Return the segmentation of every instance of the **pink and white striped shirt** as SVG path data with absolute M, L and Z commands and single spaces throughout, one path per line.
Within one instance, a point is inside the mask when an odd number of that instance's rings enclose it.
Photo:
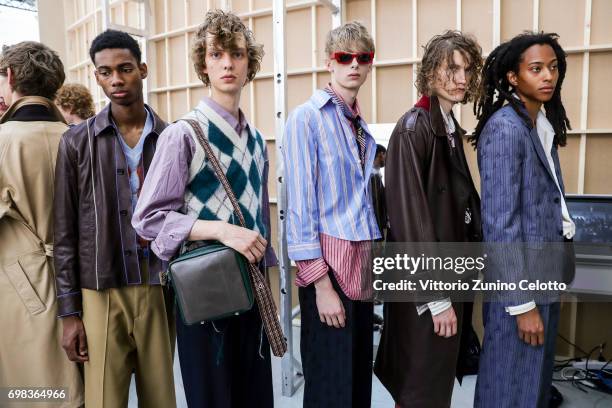
M 340 287 L 346 296 L 353 300 L 361 300 L 370 298 L 372 294 L 372 286 L 370 266 L 372 245 L 370 241 L 350 241 L 330 236 L 320 233 L 319 237 L 323 257 L 311 260 L 295 261 L 298 268 L 296 280 L 296 286 L 305 287 L 322 277 L 331 269 Z

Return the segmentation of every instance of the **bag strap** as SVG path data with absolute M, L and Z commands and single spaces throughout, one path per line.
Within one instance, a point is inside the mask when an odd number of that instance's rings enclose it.
M 287 343 L 281 328 L 271 291 L 263 276 L 254 264 L 248 263 L 252 286 L 255 292 L 255 297 L 266 333 L 268 339 L 273 353 L 277 357 L 283 356 L 287 349 Z M 204 134 L 200 125 L 196 120 L 190 119 L 184 119 L 194 130 L 197 139 L 204 151 L 218 179 L 223 186 L 242 227 L 246 229 L 246 224 L 237 200 L 224 172 L 207 139 Z

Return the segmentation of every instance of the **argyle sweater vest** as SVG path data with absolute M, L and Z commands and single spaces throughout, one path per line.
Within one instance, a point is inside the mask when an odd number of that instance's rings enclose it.
M 266 232 L 263 221 L 262 210 L 263 175 L 265 159 L 265 145 L 261 134 L 250 127 L 244 129 L 241 136 L 218 114 L 201 101 L 194 110 L 185 115 L 182 119 L 194 119 L 198 121 L 231 186 L 240 206 L 247 228 L 254 230 L 265 236 Z M 185 194 L 185 213 L 203 220 L 222 220 L 239 226 L 239 220 L 234 214 L 232 204 L 208 160 L 205 153 L 194 132 L 190 131 L 194 142 L 195 150 L 189 170 L 189 180 Z

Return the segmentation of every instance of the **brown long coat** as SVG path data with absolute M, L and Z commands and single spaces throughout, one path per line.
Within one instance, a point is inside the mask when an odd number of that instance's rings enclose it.
M 0 126 L 0 325 L 2 332 L 0 336 L 0 387 L 34 387 L 65 388 L 69 395 L 68 401 L 58 404 L 34 403 L 38 407 L 77 407 L 83 403 L 81 379 L 76 364 L 69 361 L 61 346 L 62 326 L 56 315 L 56 297 L 52 256 L 53 227 L 52 223 L 54 174 L 55 161 L 60 137 L 67 128 L 51 101 L 36 97 L 24 97 L 15 102 L 2 118 Z M 3 401 L 2 406 L 14 406 Z M 25 406 L 16 403 L 15 407 Z
M 437 97 L 424 97 L 399 120 L 392 134 L 387 152 L 386 180 L 387 210 L 390 226 L 388 242 L 450 242 L 481 241 L 480 210 L 480 201 L 469 172 L 463 149 L 461 137 L 466 133 L 456 124 L 455 145 L 453 157 Z M 402 407 L 441 408 L 450 406 L 451 398 L 460 346 L 461 333 L 469 333 L 471 322 L 471 304 L 452 303 L 458 319 L 458 334 L 448 339 L 440 337 L 434 333 L 431 314 L 426 312 L 418 316 L 415 303 L 387 302 L 384 307 L 385 322 L 374 371 L 394 398 Z M 470 217 L 466 217 L 466 211 L 470 211 Z M 441 294 L 440 299 L 447 297 Z

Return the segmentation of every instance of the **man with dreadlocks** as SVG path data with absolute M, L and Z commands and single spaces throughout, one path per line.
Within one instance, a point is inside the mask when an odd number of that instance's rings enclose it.
M 497 47 L 489 56 L 484 64 L 482 94 L 474 106 L 479 121 L 472 140 L 477 149 L 481 180 L 483 236 L 486 242 L 494 243 L 501 256 L 491 257 L 486 279 L 518 282 L 523 279 L 541 279 L 553 273 L 566 283 L 573 279 L 574 269 L 573 247 L 563 241 L 571 241 L 576 229 L 564 200 L 564 189 L 557 148 L 566 144 L 566 134 L 569 124 L 561 99 L 560 91 L 566 70 L 565 53 L 558 43 L 556 34 L 524 33 Z M 475 407 L 548 407 L 559 313 L 558 296 L 544 296 L 540 293 L 520 291 L 506 294 L 484 304 L 483 313 L 485 332 L 475 399 Z
M 387 153 L 386 188 L 386 203 L 398 203 L 387 207 L 390 229 L 388 242 L 468 242 L 481 240 L 479 200 L 464 153 L 462 139 L 465 134 L 453 116 L 452 107 L 458 103 L 464 103 L 472 99 L 478 89 L 480 68 L 482 64 L 481 48 L 474 38 L 457 31 L 447 31 L 432 38 L 426 46 L 416 83 L 417 89 L 422 96 L 415 106 L 400 118 L 391 136 Z M 389 302 L 385 304 L 384 317 L 385 322 L 375 367 L 375 373 L 391 394 L 398 407 L 450 407 L 455 375 L 463 372 L 457 368 L 461 346 L 472 332 L 471 325 L 472 308 L 470 303 L 461 303 L 446 293 L 436 293 L 431 297 L 415 299 L 421 303 L 405 302 Z

